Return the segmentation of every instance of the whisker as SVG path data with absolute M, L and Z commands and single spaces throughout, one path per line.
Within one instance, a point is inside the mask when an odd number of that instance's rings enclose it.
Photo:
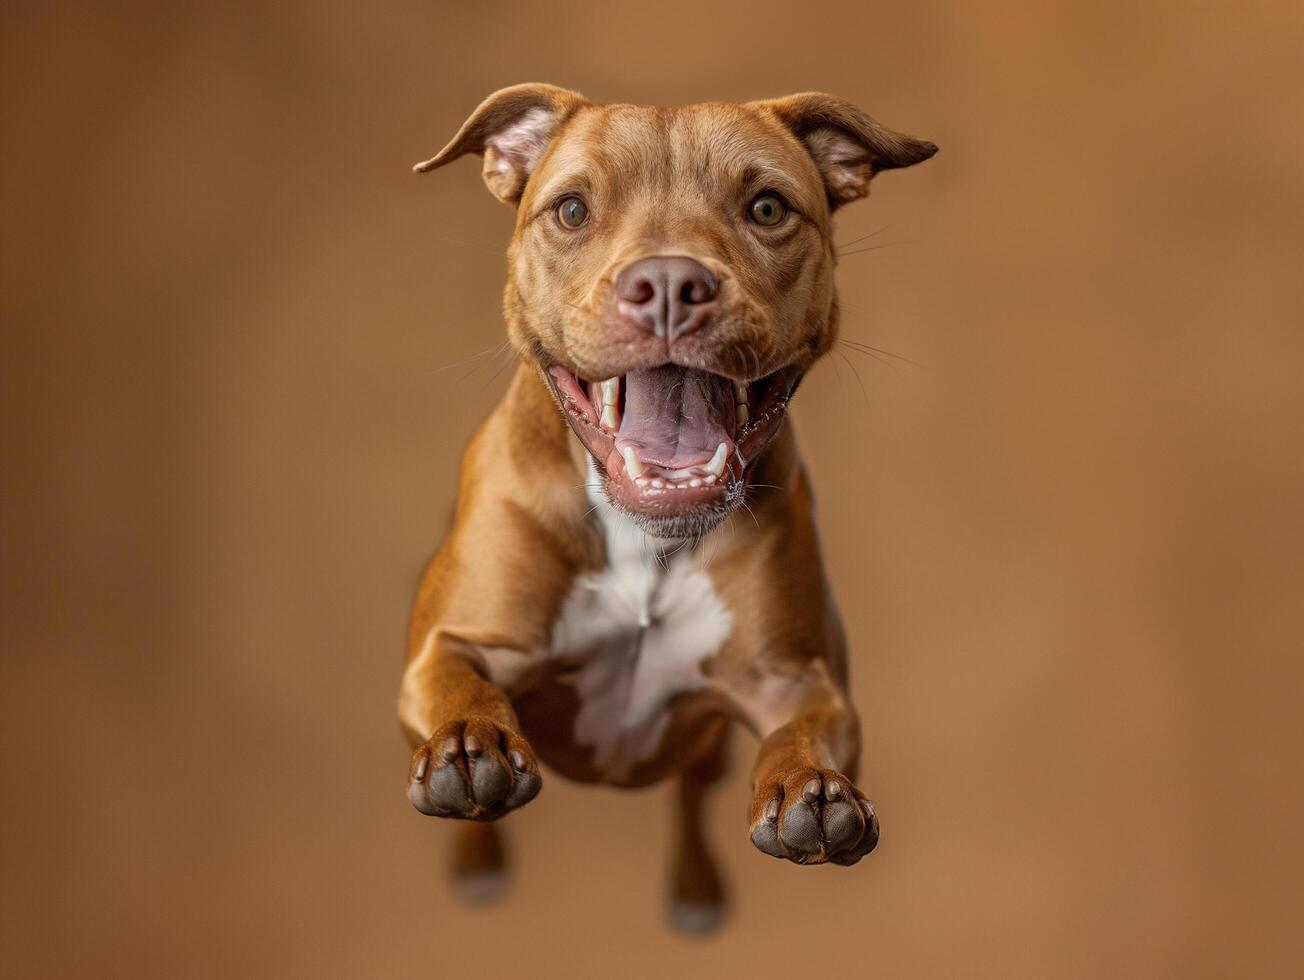
M 860 344 L 839 339 L 838 344 L 849 351 L 869 357 L 893 370 L 894 373 L 899 373 L 895 361 L 922 370 L 923 365 L 906 357 L 891 352 L 867 345 Z
M 873 352 L 864 350 L 854 347 L 848 347 L 847 350 L 869 357 L 877 362 L 886 366 L 895 373 L 899 373 L 895 365 Z M 846 355 L 844 351 L 840 350 L 837 352 L 846 360 Z
M 492 384 L 497 377 L 501 374 L 503 370 L 512 364 L 512 359 L 509 358 L 502 363 L 487 380 L 486 385 Z
M 689 546 L 690 542 L 690 537 L 685 537 L 673 551 L 667 553 L 667 558 L 671 558 Z M 700 543 L 700 534 L 693 542 L 692 547 L 696 547 L 697 543 Z
M 858 248 L 850 251 L 837 253 L 838 257 L 842 258 L 860 254 L 867 252 L 900 246 L 900 245 L 917 244 L 912 240 L 905 240 L 903 241 L 886 243 Z
M 846 338 L 839 338 L 839 342 L 865 353 L 869 353 L 886 356 L 913 366 L 922 368 L 921 364 L 902 355 L 855 340 Z
M 846 362 L 851 368 L 854 376 L 855 376 L 860 388 L 865 408 L 867 412 L 870 410 L 870 404 L 864 384 L 855 366 L 851 361 L 842 351 L 838 350 L 837 353 L 844 358 Z
M 747 511 L 752 518 L 758 530 L 760 527 L 759 521 L 754 512 L 744 498 L 740 502 L 741 506 Z
M 716 533 L 711 536 L 709 544 L 709 550 L 703 557 L 703 567 L 709 568 L 710 564 L 715 560 L 723 546 L 723 535 L 720 533 Z M 729 523 L 730 534 L 735 534 L 732 519 Z
M 460 385 L 487 364 L 510 352 L 510 341 L 506 341 L 488 358 L 480 361 L 455 380 L 454 385 Z M 503 366 L 510 363 L 510 357 L 489 378 L 490 383 L 501 371 Z
M 432 373 L 441 373 L 488 357 L 500 355 L 504 349 L 510 345 L 510 340 L 504 340 L 503 342 L 469 356 L 434 369 Z
M 844 391 L 840 368 L 836 359 L 830 358 L 829 362 L 833 368 L 838 389 L 839 398 L 843 397 Z
M 852 246 L 876 236 L 881 233 L 889 229 L 892 225 L 886 225 L 860 237 L 844 243 L 835 243 L 835 249 L 840 250 Z

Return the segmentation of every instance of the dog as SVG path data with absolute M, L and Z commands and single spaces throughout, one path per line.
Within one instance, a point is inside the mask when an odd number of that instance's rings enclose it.
M 879 841 L 878 815 L 856 782 L 860 728 L 849 698 L 844 634 L 820 562 L 810 485 L 785 412 L 806 371 L 833 345 L 839 323 L 831 217 L 837 209 L 868 194 L 873 176 L 933 157 L 936 145 L 888 130 L 845 100 L 817 92 L 748 103 L 711 102 L 676 108 L 591 103 L 576 92 L 537 83 L 498 90 L 478 106 L 446 148 L 414 169 L 428 172 L 469 154 L 480 155 L 488 190 L 517 211 L 503 307 L 518 365 L 505 396 L 476 432 L 463 456 L 455 522 L 418 586 L 399 701 L 400 721 L 414 749 L 408 771 L 408 800 L 424 815 L 465 819 L 454 848 L 453 879 L 473 898 L 501 891 L 506 868 L 496 820 L 530 802 L 541 788 L 540 761 L 570 780 L 630 788 L 678 777 L 680 826 L 668 907 L 674 925 L 703 932 L 722 921 L 726 893 L 701 826 L 704 793 L 722 773 L 727 731 L 737 721 L 761 740 L 752 773 L 748 834 L 760 852 L 798 864 L 854 865 Z

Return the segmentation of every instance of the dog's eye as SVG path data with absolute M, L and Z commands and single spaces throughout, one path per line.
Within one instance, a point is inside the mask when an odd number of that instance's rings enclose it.
M 755 198 L 751 203 L 749 211 L 751 219 L 762 226 L 773 226 L 779 224 L 787 214 L 787 208 L 781 198 L 774 194 L 764 193 Z
M 586 204 L 579 197 L 570 196 L 563 199 L 558 206 L 558 218 L 562 225 L 571 229 L 580 228 L 588 219 L 588 210 Z

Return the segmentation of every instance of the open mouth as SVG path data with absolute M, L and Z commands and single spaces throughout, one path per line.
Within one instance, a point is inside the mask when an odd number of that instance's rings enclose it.
M 795 368 L 782 369 L 753 382 L 741 382 L 695 368 L 666 364 L 597 381 L 586 381 L 557 365 L 546 371 L 573 430 L 610 479 L 610 489 L 618 503 L 639 513 L 677 515 L 741 500 L 748 469 L 776 433 L 801 373 Z

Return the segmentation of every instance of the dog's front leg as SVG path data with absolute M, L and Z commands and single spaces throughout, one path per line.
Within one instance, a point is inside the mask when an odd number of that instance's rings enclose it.
M 519 732 L 519 724 L 505 692 L 487 678 L 482 646 L 436 628 L 406 670 L 400 695 L 400 717 L 415 747 L 409 768 L 408 798 L 419 811 L 430 815 L 491 821 L 531 801 L 541 788 L 538 763 L 530 746 Z
M 820 662 L 796 678 L 773 679 L 762 712 L 752 714 L 751 721 L 763 738 L 752 775 L 753 797 L 750 816 L 750 839 L 764 853 L 800 864 L 830 863 L 851 865 L 875 848 L 879 832 L 875 810 L 853 781 L 859 754 L 858 721 L 843 692 L 830 681 Z

